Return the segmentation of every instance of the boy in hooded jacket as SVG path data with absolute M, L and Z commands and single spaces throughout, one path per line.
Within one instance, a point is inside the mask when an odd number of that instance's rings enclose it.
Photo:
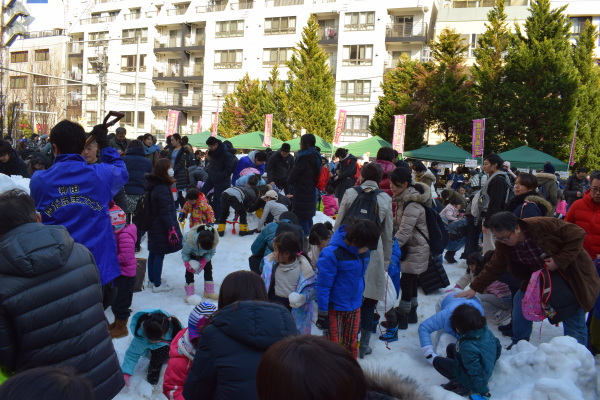
M 211 261 L 216 252 L 216 248 L 219 242 L 219 235 L 213 226 L 201 224 L 196 226 L 186 233 L 183 241 L 182 258 L 186 268 L 185 277 L 186 282 L 185 286 L 186 298 L 187 302 L 194 305 L 198 304 L 201 299 L 195 296 L 194 279 L 194 275 L 204 271 L 204 294 L 208 299 L 218 300 L 218 293 L 215 293 Z

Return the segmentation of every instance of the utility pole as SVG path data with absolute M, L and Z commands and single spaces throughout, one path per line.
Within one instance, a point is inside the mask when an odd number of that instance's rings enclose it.
M 136 58 L 135 73 L 134 96 L 134 137 L 138 137 L 138 91 L 139 79 L 140 57 L 140 53 L 139 49 L 141 38 L 141 31 L 139 36 L 137 34 L 136 47 Z

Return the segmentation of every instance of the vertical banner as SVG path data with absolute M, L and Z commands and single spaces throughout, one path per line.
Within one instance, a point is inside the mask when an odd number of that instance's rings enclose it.
M 346 115 L 347 114 L 346 110 L 342 110 L 340 109 L 338 113 L 338 116 L 335 130 L 333 144 L 337 146 L 341 145 L 340 144 L 340 137 L 343 131 L 345 125 Z
M 575 164 L 574 159 L 575 148 L 576 142 L 576 130 L 573 137 L 571 149 L 569 161 L 569 166 L 573 166 Z
M 394 115 L 394 126 L 392 143 L 392 147 L 399 153 L 403 153 L 404 145 L 405 132 L 406 122 L 406 115 Z
M 202 117 L 200 116 L 198 120 L 196 133 L 201 133 L 201 127 Z
M 483 157 L 484 141 L 485 119 L 477 119 L 473 120 L 472 143 L 472 157 Z
M 167 119 L 166 136 L 168 136 L 177 133 L 178 123 L 179 111 L 175 110 L 169 110 Z
M 212 137 L 216 137 L 217 136 L 218 118 L 219 113 L 217 108 L 217 110 L 215 114 L 214 120 L 213 122 L 211 135 Z
M 266 114 L 265 117 L 264 137 L 263 140 L 262 147 L 271 147 L 272 130 L 273 114 Z

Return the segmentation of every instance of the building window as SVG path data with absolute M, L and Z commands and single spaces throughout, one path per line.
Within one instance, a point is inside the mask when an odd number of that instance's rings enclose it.
M 352 101 L 370 101 L 371 84 L 371 80 L 350 80 L 348 81 L 341 81 L 341 86 L 340 95 L 343 100 Z
M 137 43 L 138 37 L 140 38 L 140 43 L 146 43 L 148 38 L 148 28 L 138 28 L 136 29 L 126 29 L 122 30 L 122 44 L 133 44 Z
M 296 32 L 296 17 L 277 17 L 273 18 L 265 18 L 264 29 L 264 35 L 270 35 L 293 34 Z
M 48 77 L 44 76 L 34 76 L 33 79 L 33 81 L 35 85 L 48 85 L 49 83 L 49 81 Z
M 135 90 L 135 83 L 120 83 L 120 99 L 131 99 L 135 97 L 134 88 Z M 141 98 L 145 97 L 145 93 L 146 83 L 138 83 L 138 98 Z
M 132 111 L 124 111 L 123 113 L 125 114 L 121 121 L 120 120 L 121 124 L 134 126 L 134 112 Z M 144 122 L 145 112 L 143 111 L 138 111 L 138 123 L 137 127 L 138 129 L 142 128 L 143 130 L 145 121 Z
M 215 59 L 214 68 L 223 69 L 242 69 L 242 64 L 243 50 L 216 50 L 215 53 Z
M 90 41 L 88 45 L 89 47 L 102 46 L 106 46 L 108 43 L 108 31 L 102 31 L 100 32 L 90 32 L 89 35 L 88 40 Z
M 89 100 L 97 100 L 98 98 L 98 86 L 87 86 L 87 94 L 86 99 Z
M 588 21 L 591 25 L 592 21 L 592 17 L 590 16 L 584 16 L 580 17 L 574 17 L 570 18 L 572 25 L 572 34 L 575 35 L 580 35 L 583 30 L 585 22 Z
M 244 36 L 244 29 L 243 20 L 235 20 L 233 21 L 217 21 L 216 26 L 216 32 L 215 36 L 218 38 L 229 37 L 240 37 Z
M 49 59 L 49 49 L 40 49 L 34 51 L 35 59 L 35 61 L 48 61 Z
M 343 46 L 343 56 L 342 65 L 347 66 L 354 66 L 359 65 L 364 66 L 368 65 L 368 66 L 372 65 L 373 47 L 372 45 L 352 45 L 348 46 Z
M 221 96 L 222 97 L 223 97 L 228 94 L 233 93 L 238 82 L 236 81 L 215 81 L 214 84 L 213 97 L 217 98 L 216 97 L 217 90 L 220 90 Z
M 271 67 L 275 65 L 284 65 L 291 56 L 292 52 L 291 48 L 268 48 L 263 50 L 263 67 Z
M 345 122 L 344 133 L 345 135 L 360 136 L 368 136 L 369 134 L 368 125 L 369 127 L 369 116 L 364 116 L 348 115 Z
M 136 68 L 136 55 L 122 55 L 121 58 L 121 72 L 134 72 Z M 146 55 L 141 53 L 140 58 L 139 72 L 143 72 L 146 70 L 145 61 Z
M 354 12 L 350 13 L 345 13 L 345 23 L 344 27 L 346 31 L 357 31 L 374 30 L 375 20 L 375 12 Z
M 22 89 L 26 88 L 27 84 L 27 77 L 25 76 L 11 76 L 10 79 L 10 88 L 13 89 Z
M 97 111 L 87 111 L 86 113 L 87 125 L 89 126 L 93 126 L 97 124 L 98 120 L 97 115 Z
M 28 51 L 20 51 L 18 52 L 11 52 L 11 63 L 15 63 L 26 62 L 28 61 Z
M 467 50 L 467 57 L 470 58 L 475 57 L 474 52 L 474 51 L 477 47 L 478 35 L 476 34 L 472 34 L 468 35 L 461 35 L 461 37 L 463 41 L 463 43 L 470 45 L 469 46 Z

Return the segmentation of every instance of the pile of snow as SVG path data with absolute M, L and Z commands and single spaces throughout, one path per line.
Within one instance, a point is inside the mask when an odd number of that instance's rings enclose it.
M 29 189 L 29 185 L 30 179 L 17 175 L 8 176 L 0 173 L 0 193 L 13 189 L 20 189 L 30 193 Z

